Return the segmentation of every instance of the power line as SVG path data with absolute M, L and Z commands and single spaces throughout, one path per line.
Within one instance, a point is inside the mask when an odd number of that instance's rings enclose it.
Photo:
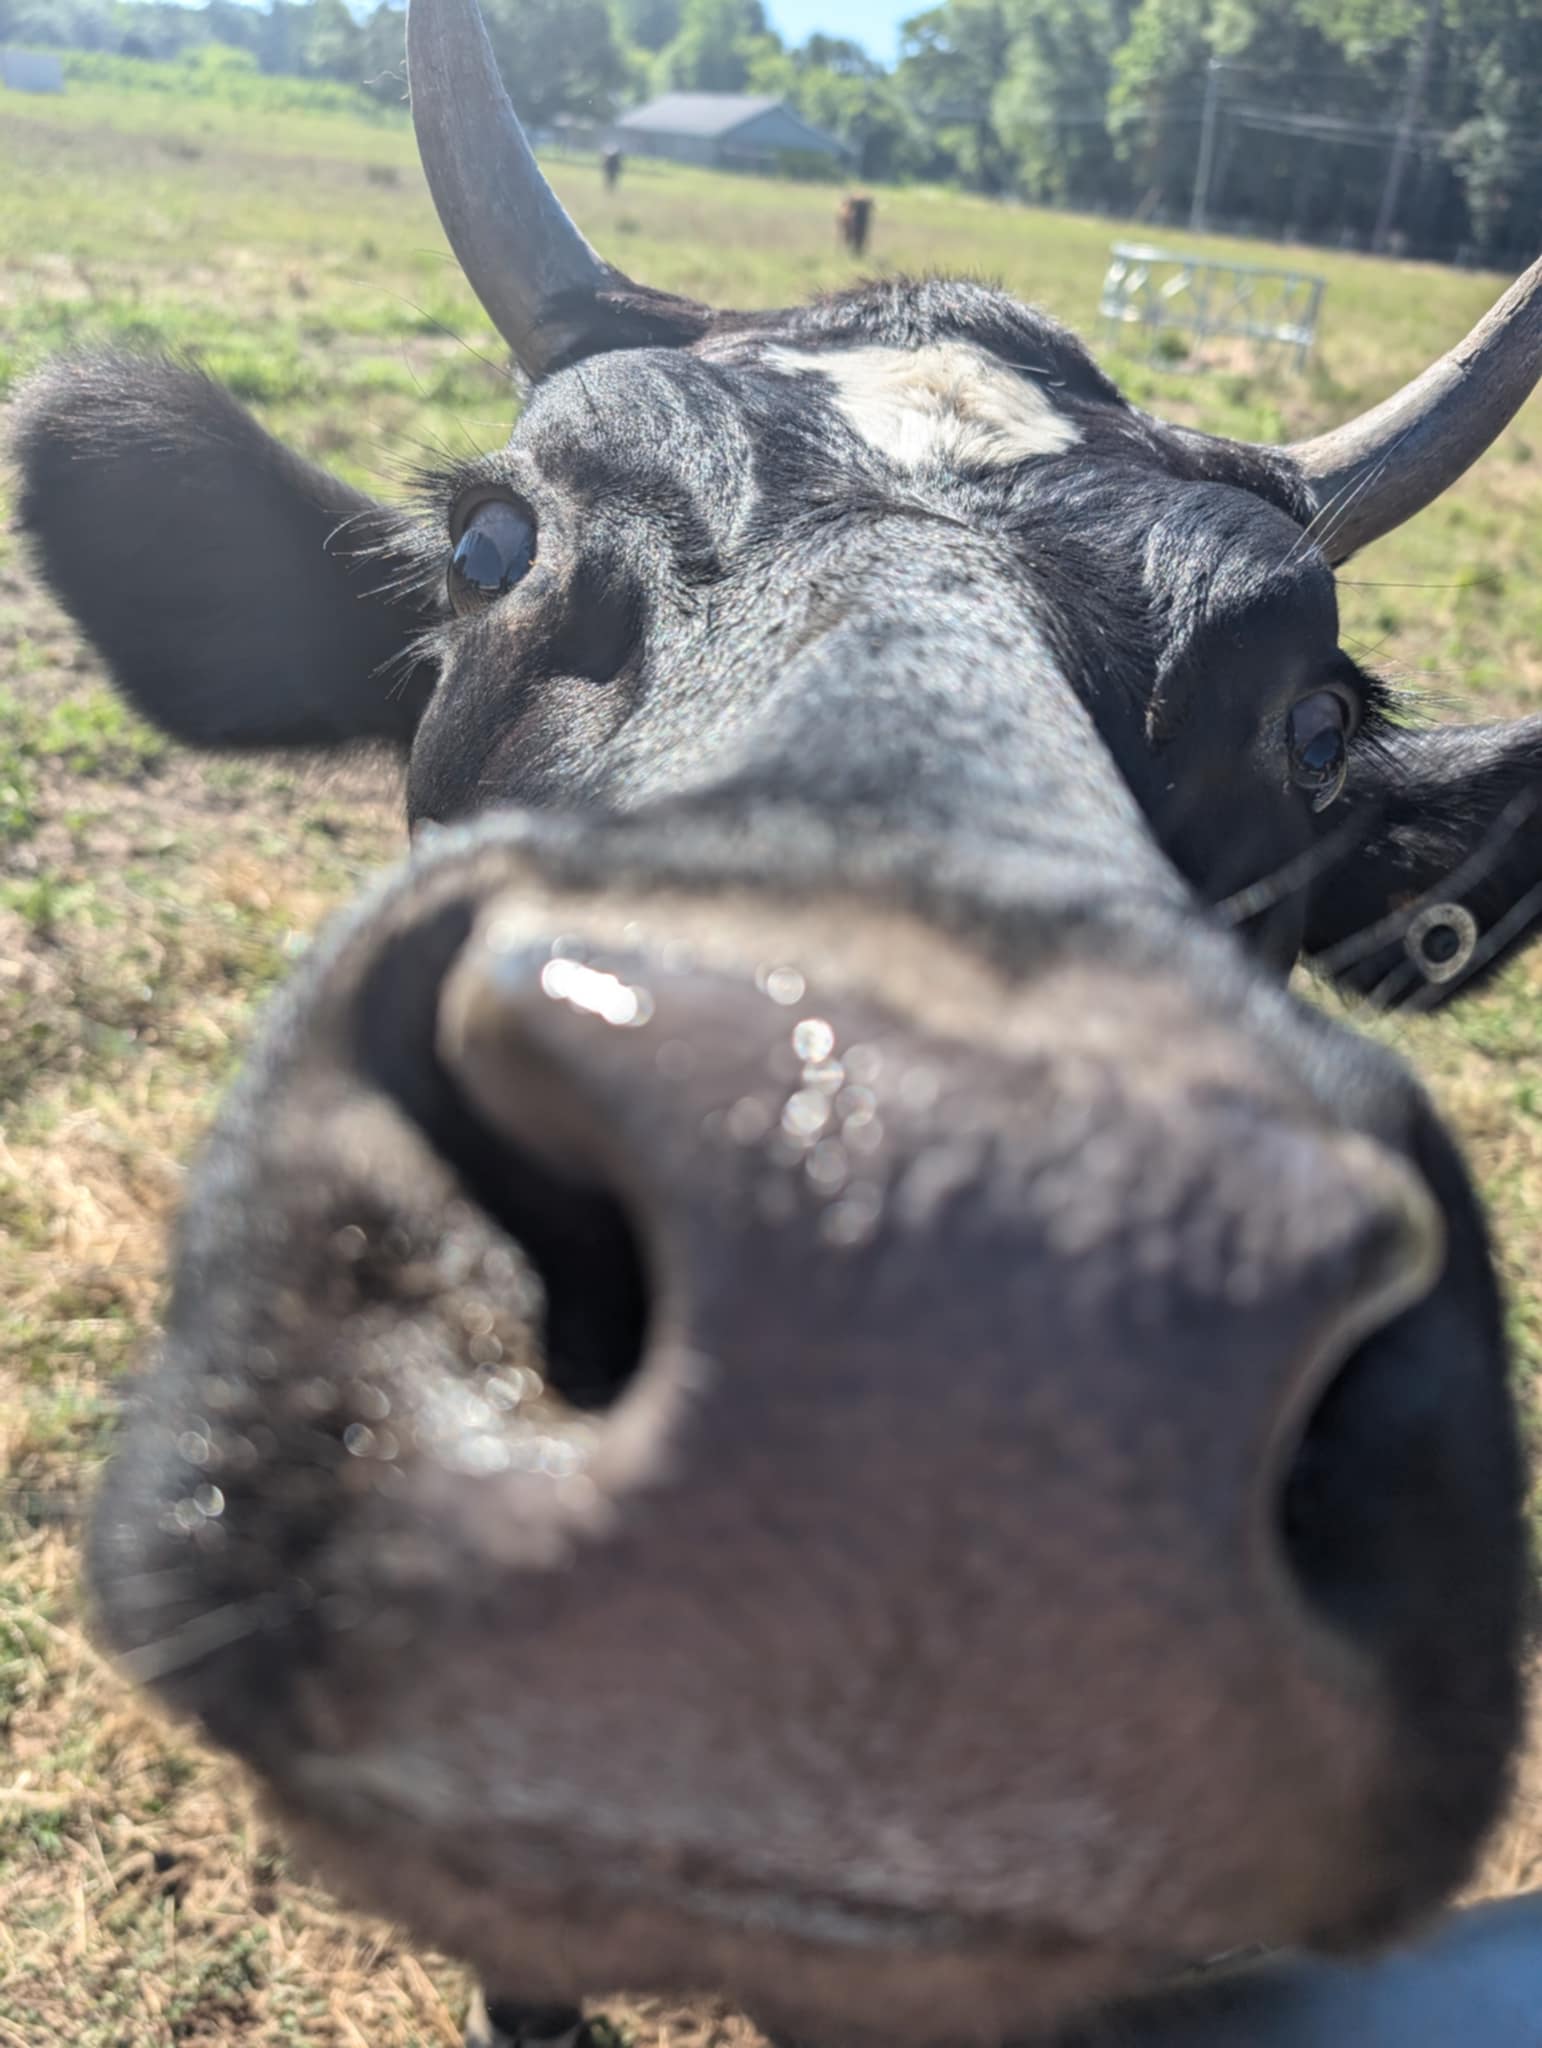
M 1248 102 L 1225 102 L 1221 110 L 1224 116 L 1245 127 L 1260 131 L 1304 136 L 1313 139 L 1384 148 L 1393 147 L 1399 131 L 1397 124 L 1355 120 L 1341 116 L 1295 112 Z M 1410 138 L 1421 148 L 1440 148 L 1460 138 L 1461 129 L 1414 128 Z M 1513 138 L 1506 143 L 1507 154 L 1520 158 L 1542 156 L 1542 144 Z
M 1058 103 L 1035 108 L 1025 119 L 1030 122 L 1037 120 L 1044 127 L 1087 126 L 1106 127 L 1112 132 L 1119 127 L 1145 121 L 1197 121 L 1201 119 L 1201 110 L 1197 103 L 1187 107 L 1180 104 L 1124 110 L 1115 113 L 1106 109 L 1096 112 L 1075 113 L 1065 112 Z
M 1303 131 L 1352 134 L 1365 139 L 1392 143 L 1398 132 L 1398 123 L 1363 120 L 1326 113 L 1300 111 L 1244 101 L 1226 102 L 1224 112 L 1233 119 L 1288 122 Z M 1422 131 L 1431 138 L 1437 131 Z
M 1277 66 L 1250 63 L 1230 58 L 1216 60 L 1226 71 L 1245 72 L 1277 82 L 1306 81 L 1328 79 L 1335 80 L 1347 86 L 1356 86 L 1364 81 L 1356 76 L 1355 68 L 1348 64 L 1331 68 L 1295 67 L 1283 71 Z

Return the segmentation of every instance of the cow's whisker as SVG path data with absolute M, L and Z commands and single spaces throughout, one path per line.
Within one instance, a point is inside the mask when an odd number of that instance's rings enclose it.
M 513 384 L 518 380 L 510 364 L 487 355 L 468 340 L 465 336 L 405 294 L 393 293 L 398 302 L 420 318 L 427 321 L 444 337 L 452 340 L 506 383 Z

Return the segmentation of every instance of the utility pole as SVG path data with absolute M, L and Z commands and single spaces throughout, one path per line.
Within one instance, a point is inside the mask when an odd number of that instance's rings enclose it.
M 1209 200 L 1209 192 L 1214 160 L 1220 77 L 1223 64 L 1213 57 L 1208 64 L 1199 149 L 1191 206 L 1189 227 L 1192 232 L 1201 232 L 1206 228 Z
M 1395 138 L 1373 237 L 1373 247 L 1379 251 L 1385 248 L 1393 230 L 1403 181 L 1412 147 L 1414 128 L 1421 113 L 1432 67 L 1442 0 L 1428 0 L 1419 48 L 1410 70 L 1408 90 Z

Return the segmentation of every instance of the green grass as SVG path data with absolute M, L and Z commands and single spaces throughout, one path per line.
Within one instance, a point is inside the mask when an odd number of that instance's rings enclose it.
M 166 1224 L 217 1091 L 240 1058 L 255 1009 L 327 910 L 401 849 L 398 789 L 382 768 L 188 758 L 123 711 L 74 633 L 30 579 L 0 520 L 0 1722 L 12 1779 L 0 1797 L 0 2047 L 161 2048 L 167 2043 L 409 2048 L 451 2040 L 464 1983 L 438 1960 L 417 1961 L 387 1930 L 347 1917 L 289 1873 L 232 1772 L 147 1716 L 89 1650 L 76 1583 L 78 1517 L 102 1454 L 117 1378 L 150 1341 L 160 1300 Z M 201 359 L 295 447 L 388 494 L 411 463 L 500 443 L 515 409 L 502 348 L 447 255 L 400 110 L 346 102 L 334 88 L 94 60 L 76 63 L 63 99 L 0 98 L 0 396 L 57 349 L 109 341 Z M 1480 469 L 1431 512 L 1357 561 L 1341 591 L 1349 643 L 1460 718 L 1542 705 L 1542 591 L 1532 538 L 1542 527 L 1542 405 L 1532 402 Z M 1499 289 L 1497 279 L 1310 251 L 1328 284 L 1319 354 L 1305 377 L 1241 358 L 1207 374 L 1107 357 L 1137 402 L 1211 429 L 1260 439 L 1311 432 L 1378 398 L 1463 332 Z M 724 304 L 778 304 L 850 281 L 826 190 L 632 163 L 613 197 L 588 163 L 557 163 L 556 184 L 595 243 L 640 278 Z M 1524 1392 L 1542 1382 L 1542 962 L 1534 956 L 1465 1008 L 1419 1024 L 1377 1025 L 1426 1074 L 1462 1133 L 1496 1223 Z M 869 270 L 954 270 L 999 278 L 1092 336 L 1098 287 L 1116 224 L 910 189 L 882 194 Z M 721 2012 L 627 2011 L 631 2032 L 694 2048 L 750 2038 Z M 1496 1886 L 1537 1878 L 1542 1835 L 1524 1812 L 1490 1867 Z M 1211 241 L 1199 246 L 1269 261 L 1272 249 Z
M 155 770 L 169 751 L 167 741 L 133 716 L 109 690 L 99 685 L 55 701 L 22 695 L 21 684 L 50 667 L 49 652 L 24 635 L 11 648 L 9 667 L 18 687 L 0 689 L 0 847 L 30 838 L 44 817 L 39 780 L 51 770 L 77 778 L 99 778 L 115 782 L 142 778 Z M 50 876 L 37 877 L 36 888 L 46 890 Z

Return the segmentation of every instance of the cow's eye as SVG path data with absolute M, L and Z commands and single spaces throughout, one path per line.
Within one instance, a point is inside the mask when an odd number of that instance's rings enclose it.
M 1323 810 L 1335 801 L 1344 787 L 1348 766 L 1348 747 L 1356 722 L 1356 711 L 1346 694 L 1336 689 L 1320 689 L 1296 702 L 1288 715 L 1287 728 L 1292 778 L 1311 795 L 1314 810 Z
M 520 581 L 532 565 L 537 550 L 534 518 L 521 506 L 507 497 L 483 497 L 457 516 L 458 531 L 447 574 L 448 595 L 455 611 L 463 613 L 484 608 Z

